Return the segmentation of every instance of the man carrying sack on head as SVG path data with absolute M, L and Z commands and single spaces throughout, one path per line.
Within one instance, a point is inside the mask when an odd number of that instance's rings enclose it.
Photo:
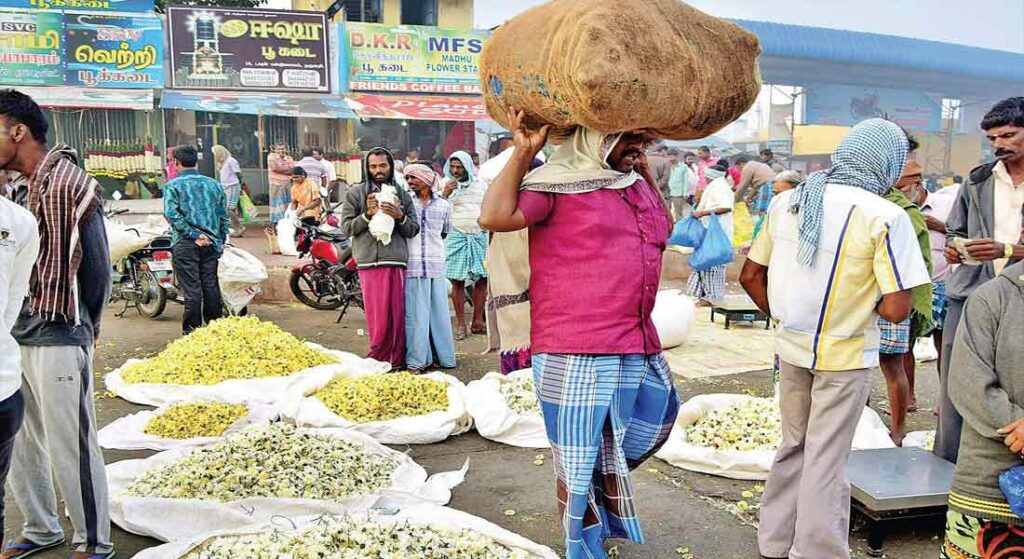
M 644 149 L 651 136 L 643 131 L 604 135 L 579 127 L 544 166 L 528 174 L 532 161 L 547 141 L 549 125 L 534 133 L 525 129 L 523 112 L 510 111 L 515 148 L 510 161 L 488 190 L 482 207 L 480 225 L 488 231 L 507 232 L 529 229 L 529 245 L 504 244 L 490 259 L 521 259 L 528 250 L 529 285 L 522 285 L 515 304 L 504 308 L 503 313 L 529 308 L 535 380 L 554 457 L 560 511 L 566 535 L 567 559 L 604 559 L 606 538 L 624 538 L 642 544 L 644 539 L 637 516 L 629 473 L 657 451 L 667 439 L 680 405 L 651 315 L 660 280 L 662 255 L 672 226 L 668 211 L 647 166 Z M 494 265 L 491 278 L 499 280 L 497 273 L 508 268 Z

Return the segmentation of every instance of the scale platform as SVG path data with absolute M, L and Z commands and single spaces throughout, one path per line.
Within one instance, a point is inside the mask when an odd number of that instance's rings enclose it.
M 729 297 L 713 303 L 711 309 L 711 322 L 714 323 L 716 315 L 722 315 L 725 319 L 725 329 L 729 330 L 732 322 L 754 322 L 765 321 L 765 329 L 769 329 L 771 322 L 768 317 L 757 308 L 753 301 L 746 297 Z
M 852 507 L 869 519 L 869 553 L 874 557 L 881 557 L 885 534 L 893 525 L 910 521 L 934 520 L 941 522 L 946 512 L 948 497 L 956 466 L 919 447 L 896 448 L 852 451 L 846 466 L 851 487 Z

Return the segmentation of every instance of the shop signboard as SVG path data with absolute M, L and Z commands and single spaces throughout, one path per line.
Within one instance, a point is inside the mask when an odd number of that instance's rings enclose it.
M 0 0 L 0 7 L 39 11 L 50 11 L 58 13 L 64 10 L 77 10 L 99 12 L 133 12 L 142 13 L 151 12 L 155 9 L 153 0 Z
M 413 95 L 369 94 L 352 93 L 348 95 L 348 103 L 356 114 L 364 118 L 401 119 L 408 120 L 473 121 L 488 119 L 486 108 L 481 97 L 457 97 L 430 95 L 417 96 Z
M 164 56 L 162 20 L 157 17 L 66 13 L 66 81 L 67 85 L 108 88 L 162 88 L 164 84 Z
M 942 129 L 942 111 L 941 102 L 929 95 L 922 92 L 870 87 L 839 85 L 819 85 L 807 87 L 804 123 L 835 126 L 852 126 L 863 120 L 874 117 L 887 118 L 911 130 L 928 131 L 938 131 Z
M 172 76 L 171 87 L 184 90 L 263 91 L 330 93 L 330 78 L 327 18 L 324 13 L 266 10 L 252 10 L 198 7 L 169 7 L 168 11 L 169 43 Z
M 347 76 L 350 91 L 369 91 L 403 93 L 442 93 L 460 95 L 481 95 L 479 76 L 479 58 L 490 32 L 470 29 L 450 29 L 420 26 L 395 26 L 360 23 L 341 23 L 340 36 L 346 39 L 341 42 L 341 76 Z
M 9 85 L 64 85 L 65 73 L 63 56 L 64 50 L 64 34 L 63 29 L 64 17 L 61 13 L 35 12 L 14 12 L 0 11 L 0 84 Z

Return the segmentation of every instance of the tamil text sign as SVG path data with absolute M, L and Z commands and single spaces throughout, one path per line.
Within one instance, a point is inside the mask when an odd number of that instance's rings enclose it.
M 328 66 L 328 32 L 326 16 L 322 13 L 263 10 L 243 10 L 212 8 L 170 7 L 168 13 L 173 88 L 181 89 L 287 91 L 298 92 L 330 92 L 330 70 Z
M 65 71 L 63 58 L 64 48 L 63 15 L 59 13 L 36 12 L 32 13 L 0 12 L 0 84 L 9 85 L 64 85 Z
M 152 12 L 154 8 L 154 0 L 0 0 L 0 7 L 21 9 L 59 12 L 65 10 L 75 10 L 105 12 Z
M 416 26 L 394 26 L 358 23 L 346 23 L 341 26 L 343 56 L 341 72 L 348 78 L 350 91 L 372 91 L 422 93 L 480 94 L 479 71 L 479 58 L 488 35 L 487 31 L 450 29 Z

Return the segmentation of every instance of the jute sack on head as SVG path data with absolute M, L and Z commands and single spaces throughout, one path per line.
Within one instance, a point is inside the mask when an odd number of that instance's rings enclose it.
M 534 129 L 545 124 L 553 124 L 555 136 L 566 136 L 575 126 L 583 126 L 604 134 L 646 128 L 663 138 L 683 140 L 707 137 L 742 115 L 754 102 L 760 90 L 760 78 L 756 60 L 761 51 L 757 37 L 736 25 L 703 13 L 677 0 L 635 0 L 627 5 L 619 0 L 552 0 L 515 17 L 496 30 L 483 51 L 480 70 L 488 114 L 500 124 L 508 127 L 508 107 L 525 110 L 527 126 Z

